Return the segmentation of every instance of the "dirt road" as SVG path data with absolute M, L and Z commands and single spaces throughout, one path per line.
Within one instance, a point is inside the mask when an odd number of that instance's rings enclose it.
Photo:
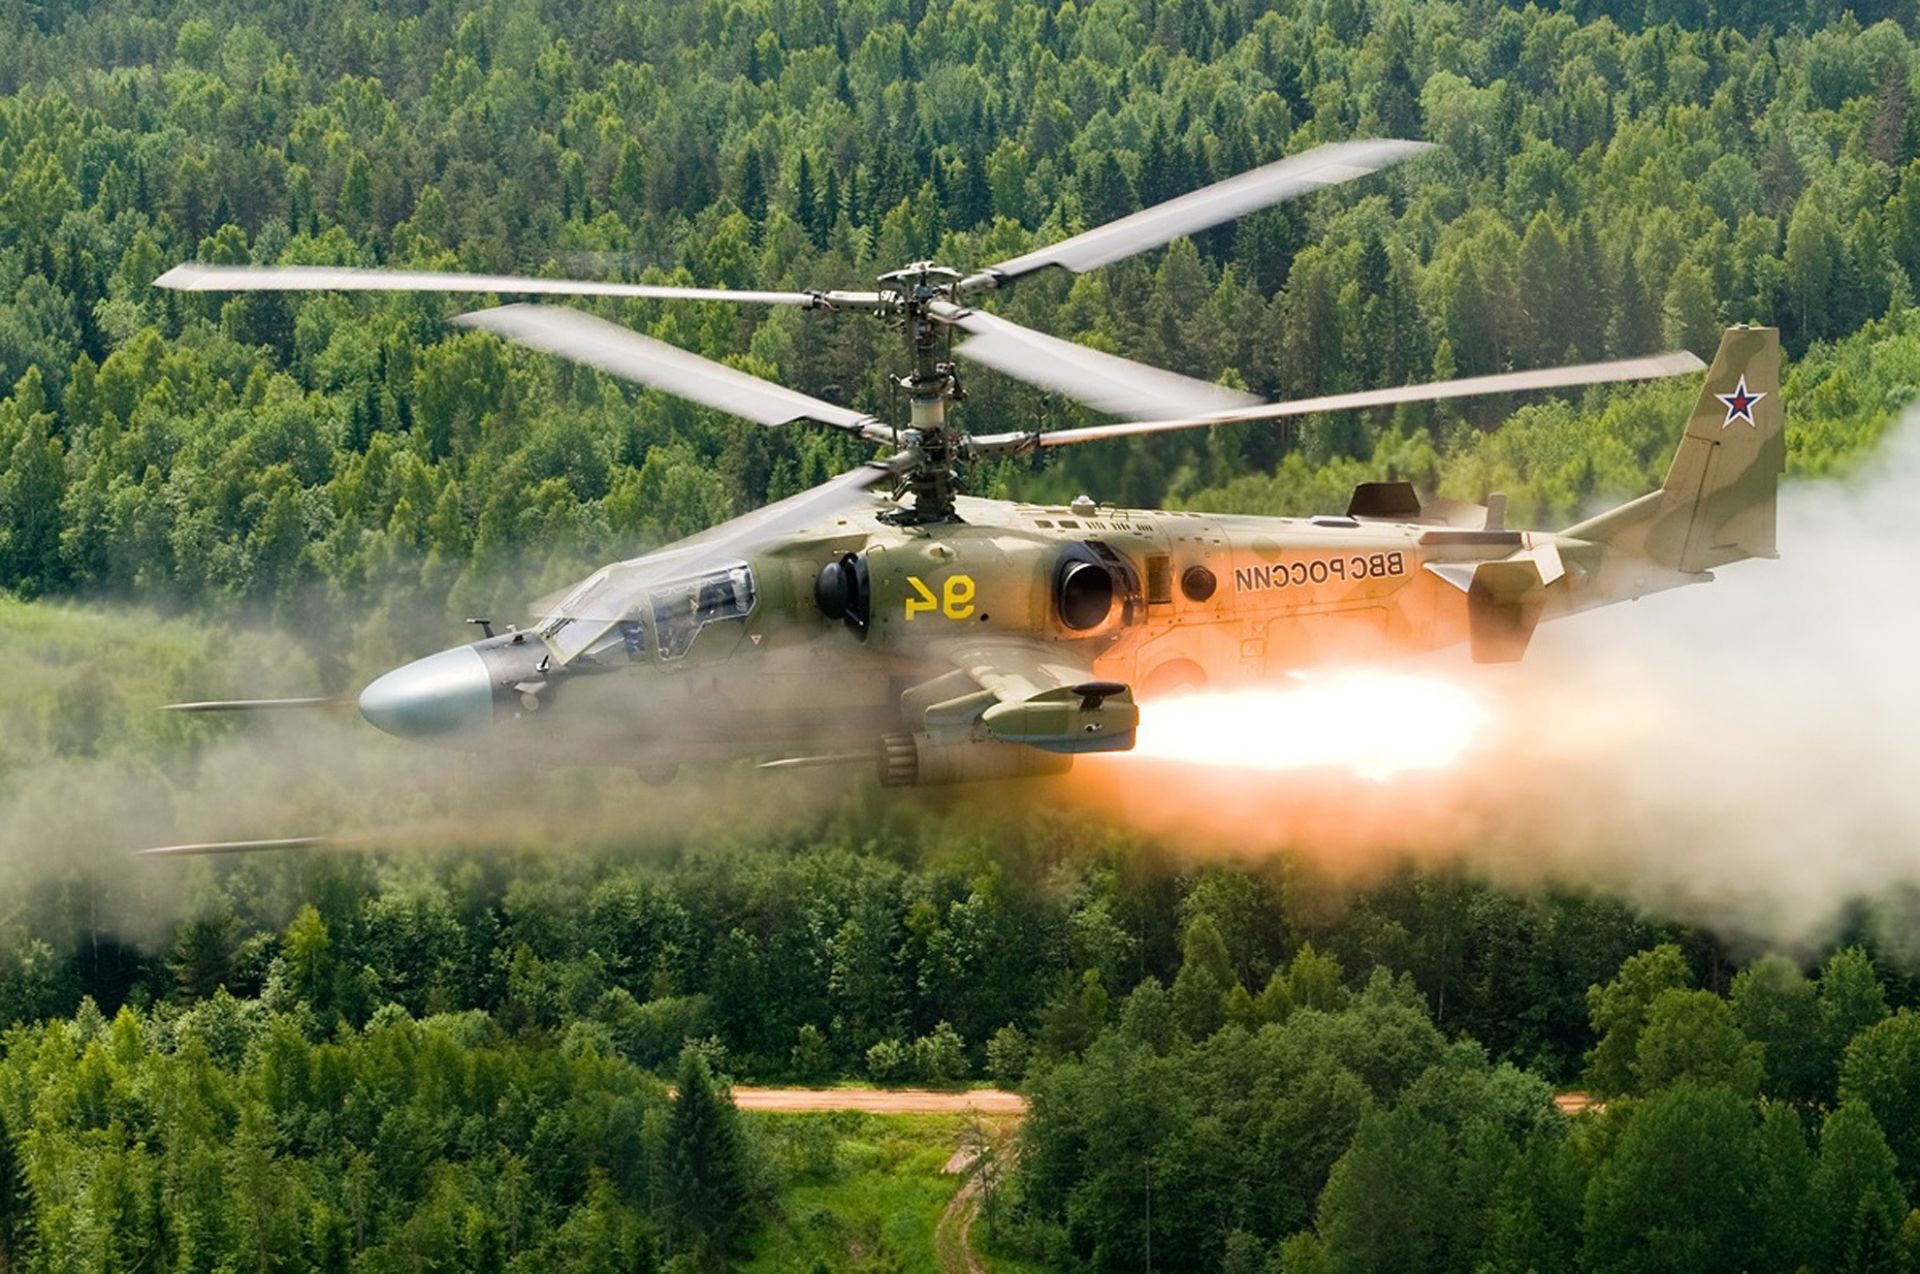
M 935 1250 L 945 1274 L 989 1274 L 971 1246 L 971 1229 L 980 1212 L 982 1182 L 979 1172 L 973 1172 L 953 1197 L 937 1223 L 934 1239 Z
M 850 1110 L 879 1114 L 964 1114 L 970 1110 L 986 1116 L 1024 1116 L 1027 1104 L 1018 1093 L 989 1089 L 954 1091 L 914 1089 L 814 1089 L 741 1087 L 732 1090 L 739 1109 L 792 1113 Z M 1562 1112 L 1570 1115 L 1603 1109 L 1605 1105 L 1583 1091 L 1556 1094 L 1555 1103 Z
M 1605 1105 L 1591 1094 L 1580 1091 L 1556 1093 L 1554 1100 L 1556 1107 L 1564 1114 L 1571 1116 L 1590 1112 L 1604 1111 Z
M 910 1089 L 797 1089 L 736 1086 L 732 1091 L 738 1109 L 792 1113 L 831 1111 L 856 1111 L 878 1114 L 962 1114 L 973 1111 L 983 1115 L 1019 1116 L 1025 1113 L 1026 1103 L 1019 1094 L 1002 1090 L 945 1091 Z

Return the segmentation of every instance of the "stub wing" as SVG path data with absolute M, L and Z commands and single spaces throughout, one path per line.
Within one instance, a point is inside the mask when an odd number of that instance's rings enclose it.
M 1500 559 L 1472 562 L 1427 564 L 1426 569 L 1467 595 L 1470 649 L 1475 662 L 1511 662 L 1522 658 L 1546 603 L 1549 591 L 1566 578 L 1566 569 L 1556 546 L 1549 541 Z
M 1087 663 L 1053 643 L 1019 638 L 993 637 L 944 643 L 939 652 L 981 690 L 927 708 L 929 727 L 961 715 L 983 726 L 992 738 L 1063 754 L 1131 749 L 1139 718 L 1130 686 L 1096 678 Z

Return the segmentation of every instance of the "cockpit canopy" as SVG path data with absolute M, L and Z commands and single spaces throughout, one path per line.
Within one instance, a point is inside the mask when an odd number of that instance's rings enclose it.
M 539 623 L 537 631 L 561 666 L 579 659 L 600 663 L 616 658 L 630 663 L 652 658 L 670 662 L 688 655 L 701 631 L 713 624 L 746 619 L 756 607 L 758 594 L 752 567 L 744 561 L 727 561 L 688 571 L 688 565 L 649 558 L 607 566 L 577 585 Z

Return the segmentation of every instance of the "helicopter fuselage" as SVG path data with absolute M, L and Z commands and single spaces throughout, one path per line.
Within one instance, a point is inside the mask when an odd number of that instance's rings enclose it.
M 1479 656 L 1515 658 L 1537 620 L 1698 578 L 1610 569 L 1605 547 L 1558 535 L 1350 516 L 1277 518 L 960 498 L 957 520 L 923 526 L 891 523 L 893 501 L 876 496 L 764 551 L 678 576 L 668 570 L 614 614 L 575 613 L 471 645 L 488 671 L 491 711 L 430 732 L 458 745 L 480 746 L 511 733 L 552 762 L 620 766 L 663 778 L 683 763 L 755 759 L 780 765 L 875 760 L 887 782 L 939 782 L 1060 771 L 1077 751 L 1125 748 L 1132 734 L 1093 735 L 1071 745 L 1027 746 L 1019 729 L 984 720 L 991 700 L 965 666 L 968 650 L 1016 642 L 1032 661 L 1058 663 L 1064 683 L 1086 678 L 1145 703 L 1171 694 L 1257 685 L 1307 667 L 1383 660 L 1472 640 Z M 1475 595 L 1457 573 L 1547 556 L 1560 570 L 1507 597 L 1509 647 L 1483 650 Z M 584 595 L 611 570 L 647 568 L 643 558 L 604 569 L 576 591 Z M 857 597 L 838 591 L 858 567 Z

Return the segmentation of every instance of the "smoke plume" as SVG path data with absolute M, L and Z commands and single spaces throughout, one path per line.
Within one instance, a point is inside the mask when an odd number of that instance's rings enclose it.
M 1310 679 L 1297 702 L 1241 700 L 1256 741 L 1244 763 L 1186 764 L 1151 756 L 1085 758 L 1066 780 L 866 799 L 864 773 L 696 773 L 659 788 L 624 770 L 549 769 L 511 751 L 473 756 L 406 744 L 377 734 L 350 711 L 235 721 L 156 719 L 151 706 L 177 696 L 311 692 L 312 669 L 288 664 L 275 640 L 235 644 L 131 612 L 9 606 L 0 623 L 27 672 L 0 687 L 0 899 L 0 933 L 58 882 L 85 882 L 88 926 L 136 941 L 161 940 L 220 864 L 128 859 L 129 849 L 168 842 L 335 833 L 348 850 L 593 849 L 666 852 L 694 843 L 765 843 L 834 825 L 856 842 L 878 824 L 930 827 L 947 818 L 1012 846 L 1035 837 L 1033 810 L 1079 809 L 1083 833 L 1243 857 L 1297 853 L 1340 875 L 1363 876 L 1404 860 L 1457 865 L 1513 887 L 1556 884 L 1598 889 L 1759 944 L 1816 945 L 1860 902 L 1891 916 L 1920 898 L 1920 604 L 1913 493 L 1920 490 L 1920 419 L 1908 420 L 1852 479 L 1790 482 L 1782 493 L 1779 561 L 1734 564 L 1714 581 L 1542 627 L 1523 664 L 1477 668 L 1455 649 L 1374 674 Z M 1339 703 L 1350 694 L 1354 717 L 1339 724 Z M 1456 759 L 1432 762 L 1441 739 Z
M 1790 482 L 1782 489 L 1778 559 L 1723 567 L 1715 580 L 1541 627 L 1523 664 L 1474 667 L 1460 650 L 1418 659 L 1393 674 L 1432 677 L 1469 691 L 1481 733 L 1452 766 L 1368 781 L 1349 768 L 1307 768 L 1284 774 L 1108 761 L 1100 802 L 1164 836 L 1244 855 L 1286 848 L 1333 868 L 1361 874 L 1402 859 L 1460 863 L 1507 884 L 1557 883 L 1596 888 L 1754 942 L 1801 947 L 1828 939 L 1853 907 L 1909 909 L 1920 892 L 1920 604 L 1914 493 L 1920 491 L 1920 416 L 1910 416 L 1852 478 Z M 1373 727 L 1390 732 L 1407 724 L 1377 716 Z

